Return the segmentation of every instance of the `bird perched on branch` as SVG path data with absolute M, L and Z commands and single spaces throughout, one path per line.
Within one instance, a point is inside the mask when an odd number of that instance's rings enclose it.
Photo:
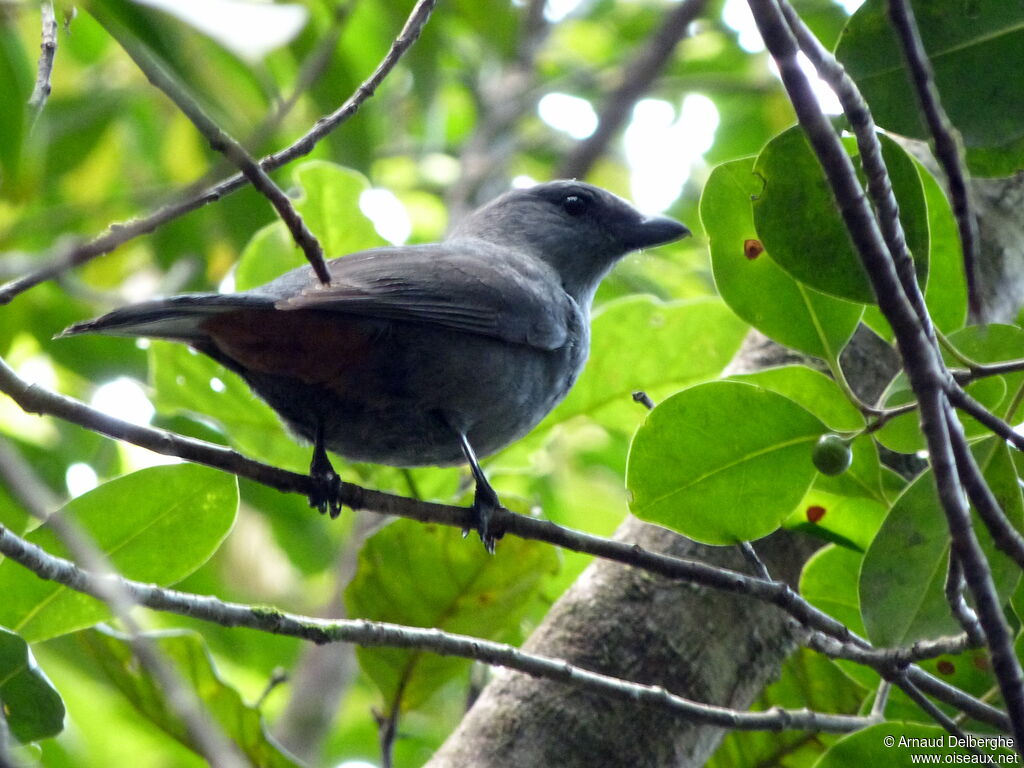
M 464 218 L 442 243 L 376 248 L 329 260 L 330 285 L 320 284 L 309 265 L 295 269 L 260 287 L 236 294 L 187 294 L 130 305 L 99 318 L 71 326 L 62 336 L 85 333 L 162 338 L 186 343 L 237 373 L 277 412 L 292 431 L 315 445 L 310 470 L 319 490 L 309 498 L 311 506 L 338 515 L 340 481 L 326 454 L 329 449 L 351 460 L 405 467 L 468 463 L 475 479 L 475 526 L 489 551 L 500 534 L 489 522 L 500 502 L 477 462 L 526 434 L 567 394 L 583 368 L 588 353 L 590 306 L 599 282 L 619 259 L 631 251 L 667 243 L 689 234 L 685 225 L 664 216 L 645 216 L 615 194 L 578 181 L 556 181 L 506 193 Z

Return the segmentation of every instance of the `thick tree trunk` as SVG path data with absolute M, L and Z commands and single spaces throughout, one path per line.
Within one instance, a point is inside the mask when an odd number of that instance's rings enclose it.
M 703 702 L 743 708 L 751 704 L 794 646 L 782 612 L 755 600 L 672 581 L 605 561 L 596 561 L 557 603 L 526 645 L 526 649 L 639 682 L 662 685 L 669 690 Z M 457 729 L 428 765 L 432 768 L 511 766 L 556 766 L 560 768 L 702 766 L 723 735 L 721 729 L 697 727 L 670 714 L 576 690 L 564 685 L 503 670 L 497 672 Z M 733 548 L 708 547 L 631 518 L 621 526 L 615 538 L 677 556 L 696 559 L 744 571 L 747 567 L 741 554 Z M 782 533 L 764 542 L 757 549 L 778 578 L 794 579 L 814 544 Z

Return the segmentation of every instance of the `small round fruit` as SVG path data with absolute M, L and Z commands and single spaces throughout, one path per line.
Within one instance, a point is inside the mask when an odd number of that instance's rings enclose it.
M 846 440 L 835 434 L 827 434 L 821 436 L 817 442 L 812 453 L 812 461 L 819 472 L 826 475 L 833 476 L 841 474 L 849 468 L 852 462 L 852 453 Z

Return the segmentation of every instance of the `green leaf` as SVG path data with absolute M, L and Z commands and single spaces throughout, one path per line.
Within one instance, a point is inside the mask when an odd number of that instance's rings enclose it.
M 990 363 L 1019 358 L 1024 347 L 1024 330 L 1014 326 L 993 323 L 985 326 L 970 326 L 948 335 L 948 339 L 961 353 L 978 362 Z M 1000 376 L 983 378 L 969 384 L 965 389 L 976 400 L 1000 417 L 1006 417 L 1019 389 L 1024 385 L 1024 373 L 1018 372 Z M 898 452 L 909 453 L 924 449 L 925 441 L 918 424 L 919 416 L 915 410 L 889 421 L 875 436 L 883 446 Z M 900 372 L 891 382 L 882 398 L 887 408 L 913 401 L 914 397 L 905 374 Z M 972 417 L 957 413 L 968 437 L 987 435 L 989 430 Z M 950 367 L 957 367 L 961 364 L 943 349 L 943 359 Z
M 774 261 L 798 281 L 833 296 L 867 304 L 875 303 L 873 290 L 838 209 L 826 177 L 801 128 L 794 126 L 773 139 L 756 158 L 753 171 L 762 179 L 763 188 L 753 202 L 753 216 L 758 236 Z M 899 207 L 900 217 L 920 281 L 924 285 L 927 273 L 929 239 L 927 209 L 919 175 L 912 159 L 896 142 L 884 135 L 878 136 Z M 856 143 L 851 139 L 844 142 L 857 162 Z
M 752 708 L 755 712 L 773 708 L 806 708 L 820 712 L 857 714 L 865 694 L 861 687 L 845 677 L 835 662 L 806 648 L 800 648 L 783 662 L 779 678 L 765 689 Z M 770 766 L 777 768 L 796 766 L 808 766 L 839 737 L 833 734 L 815 733 L 812 739 L 804 732 L 792 730 L 782 731 L 729 731 L 705 768 L 750 768 L 754 766 Z
M 182 464 L 148 468 L 107 482 L 68 503 L 59 513 L 82 530 L 122 576 L 131 579 L 168 586 L 182 579 L 204 563 L 219 546 L 233 524 L 238 499 L 235 478 L 223 472 L 198 465 Z M 43 580 L 10 559 L 0 562 L 0 593 L 6 596 L 0 604 L 0 622 L 33 642 L 87 627 L 110 617 L 108 608 L 100 601 L 52 581 Z M 57 556 L 68 557 L 67 549 L 48 523 L 25 537 L 32 543 Z
M 175 668 L 183 683 L 199 700 L 205 710 L 227 738 L 239 747 L 253 765 L 262 768 L 296 768 L 301 764 L 285 752 L 268 733 L 259 710 L 255 707 L 245 704 L 237 690 L 224 682 L 217 671 L 202 636 L 189 630 L 146 633 L 143 639 L 154 644 L 159 654 Z M 97 670 L 145 717 L 173 738 L 200 754 L 186 726 L 177 715 L 165 689 L 138 661 L 127 637 L 110 629 L 93 629 L 81 633 L 78 637 Z
M 716 377 L 734 356 L 748 329 L 719 299 L 665 303 L 647 296 L 631 296 L 608 303 L 593 319 L 591 352 L 588 365 L 568 396 L 537 428 L 538 433 L 582 414 L 598 417 L 605 426 L 619 426 L 630 431 L 643 419 L 643 411 L 630 397 L 634 391 L 643 390 L 656 400 L 685 386 Z
M 828 428 L 816 417 L 786 397 L 749 384 L 723 381 L 697 385 L 673 396 L 653 409 L 632 440 L 627 465 L 627 485 L 632 513 L 645 520 L 669 527 L 701 542 L 724 545 L 759 538 L 777 529 L 804 495 L 816 473 L 810 457 L 814 443 Z
M 161 412 L 190 414 L 204 420 L 211 420 L 218 424 L 234 446 L 246 453 L 276 466 L 304 472 L 309 464 L 310 450 L 301 445 L 289 434 L 274 411 L 252 393 L 242 379 L 212 360 L 183 345 L 169 342 L 152 341 L 149 350 L 150 381 L 155 391 L 154 403 Z
M 369 181 L 360 173 L 326 161 L 314 160 L 303 163 L 295 168 L 292 179 L 302 192 L 294 201 L 295 208 L 321 244 L 326 260 L 385 244 L 372 223 L 361 211 L 359 205 L 361 194 L 370 187 Z M 242 254 L 236 273 L 236 286 L 240 291 L 261 285 L 289 270 L 308 263 L 282 222 L 275 222 L 256 233 Z
M 842 495 L 829 492 L 820 483 L 824 476 L 819 475 L 815 483 L 785 522 L 786 527 L 828 540 L 847 548 L 862 552 L 866 550 L 875 536 L 887 513 L 888 507 L 884 502 L 867 495 Z
M 370 220 L 360 209 L 360 195 L 370 187 L 369 181 L 362 174 L 339 165 L 324 161 L 309 161 L 296 167 L 293 177 L 302 192 L 295 202 L 296 208 L 320 240 L 327 258 L 339 257 L 353 252 L 386 244 Z
M 3 707 L 3 717 L 14 738 L 23 744 L 54 736 L 62 731 L 64 726 L 65 707 L 58 692 L 38 666 L 27 643 L 15 633 L 0 627 L 0 701 Z
M 753 172 L 754 158 L 746 158 L 722 164 L 714 169 L 701 195 L 700 216 L 710 241 L 710 250 L 715 281 L 721 297 L 739 317 L 780 343 L 806 353 L 826 359 L 835 359 L 855 330 L 864 308 L 860 305 L 831 297 L 800 284 L 779 267 L 766 252 L 749 259 L 744 243 L 757 238 L 750 199 L 760 194 L 765 184 Z
M 750 383 L 788 397 L 819 418 L 832 430 L 850 432 L 862 429 L 865 423 L 862 414 L 848 399 L 833 379 L 820 372 L 803 365 L 788 365 L 763 370 L 753 373 L 730 376 L 730 380 Z
M 235 286 L 238 291 L 245 291 L 262 285 L 290 270 L 308 264 L 302 252 L 295 243 L 286 226 L 279 220 L 260 228 L 248 242 L 242 252 L 235 270 Z
M 967 293 L 958 228 L 949 202 L 941 186 L 928 170 L 917 164 L 928 209 L 930 251 L 929 256 L 929 277 L 925 292 L 925 301 L 933 322 L 937 328 L 945 333 L 950 333 L 963 327 L 967 314 Z
M 918 477 L 897 500 L 864 557 L 860 580 L 860 602 L 869 639 L 877 645 L 902 645 L 921 639 L 959 632 L 959 624 L 952 618 L 944 593 L 950 543 L 948 527 L 936 491 L 933 473 L 930 469 Z M 1024 522 L 1024 512 L 1015 470 L 1005 444 L 990 438 L 975 445 L 973 449 L 984 476 L 1011 523 L 1019 530 Z M 1008 597 L 1016 586 L 1021 572 L 1009 558 L 997 550 L 986 528 L 975 515 L 974 527 L 991 568 L 993 580 L 1000 595 Z
M 534 599 L 543 580 L 557 569 L 557 558 L 552 548 L 541 543 L 509 537 L 499 543 L 495 556 L 488 555 L 478 542 L 465 540 L 456 529 L 402 519 L 394 521 L 368 539 L 360 553 L 357 573 L 344 594 L 349 616 L 443 630 L 492 639 L 514 634 L 529 602 Z M 418 707 L 443 684 L 467 669 L 469 661 L 420 651 L 391 648 L 357 648 L 360 665 L 379 688 L 390 709 L 399 695 L 402 710 Z
M 1006 73 L 1024 70 L 1024 6 L 999 0 L 973 0 L 967 4 L 958 0 L 913 0 L 912 7 L 932 66 L 943 107 L 964 138 L 969 168 L 977 175 L 1007 175 L 1024 166 L 1024 83 L 1018 78 L 1006 77 Z M 850 19 L 835 52 L 866 98 L 877 124 L 893 132 L 922 139 L 930 139 L 905 67 L 902 52 L 889 20 L 885 0 L 868 0 Z
M 0 112 L 0 188 L 5 199 L 12 196 L 12 182 L 16 182 L 20 169 L 26 126 L 27 108 L 26 103 L 32 91 L 32 76 L 28 58 L 15 25 L 6 21 L 0 24 L 0 102 L 4 105 Z
M 835 545 L 829 545 L 816 552 L 805 564 L 800 578 L 799 593 L 814 606 L 839 621 L 856 634 L 863 636 L 864 632 L 858 592 L 858 577 L 863 557 L 860 553 Z M 867 689 L 875 688 L 880 676 L 870 668 L 851 662 L 840 660 L 836 663 L 849 677 Z

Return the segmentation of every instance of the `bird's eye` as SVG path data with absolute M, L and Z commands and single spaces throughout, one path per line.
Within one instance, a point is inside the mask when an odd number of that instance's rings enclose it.
M 587 201 L 579 195 L 572 194 L 563 198 L 562 205 L 565 211 L 571 216 L 578 216 L 584 213 L 587 208 Z

